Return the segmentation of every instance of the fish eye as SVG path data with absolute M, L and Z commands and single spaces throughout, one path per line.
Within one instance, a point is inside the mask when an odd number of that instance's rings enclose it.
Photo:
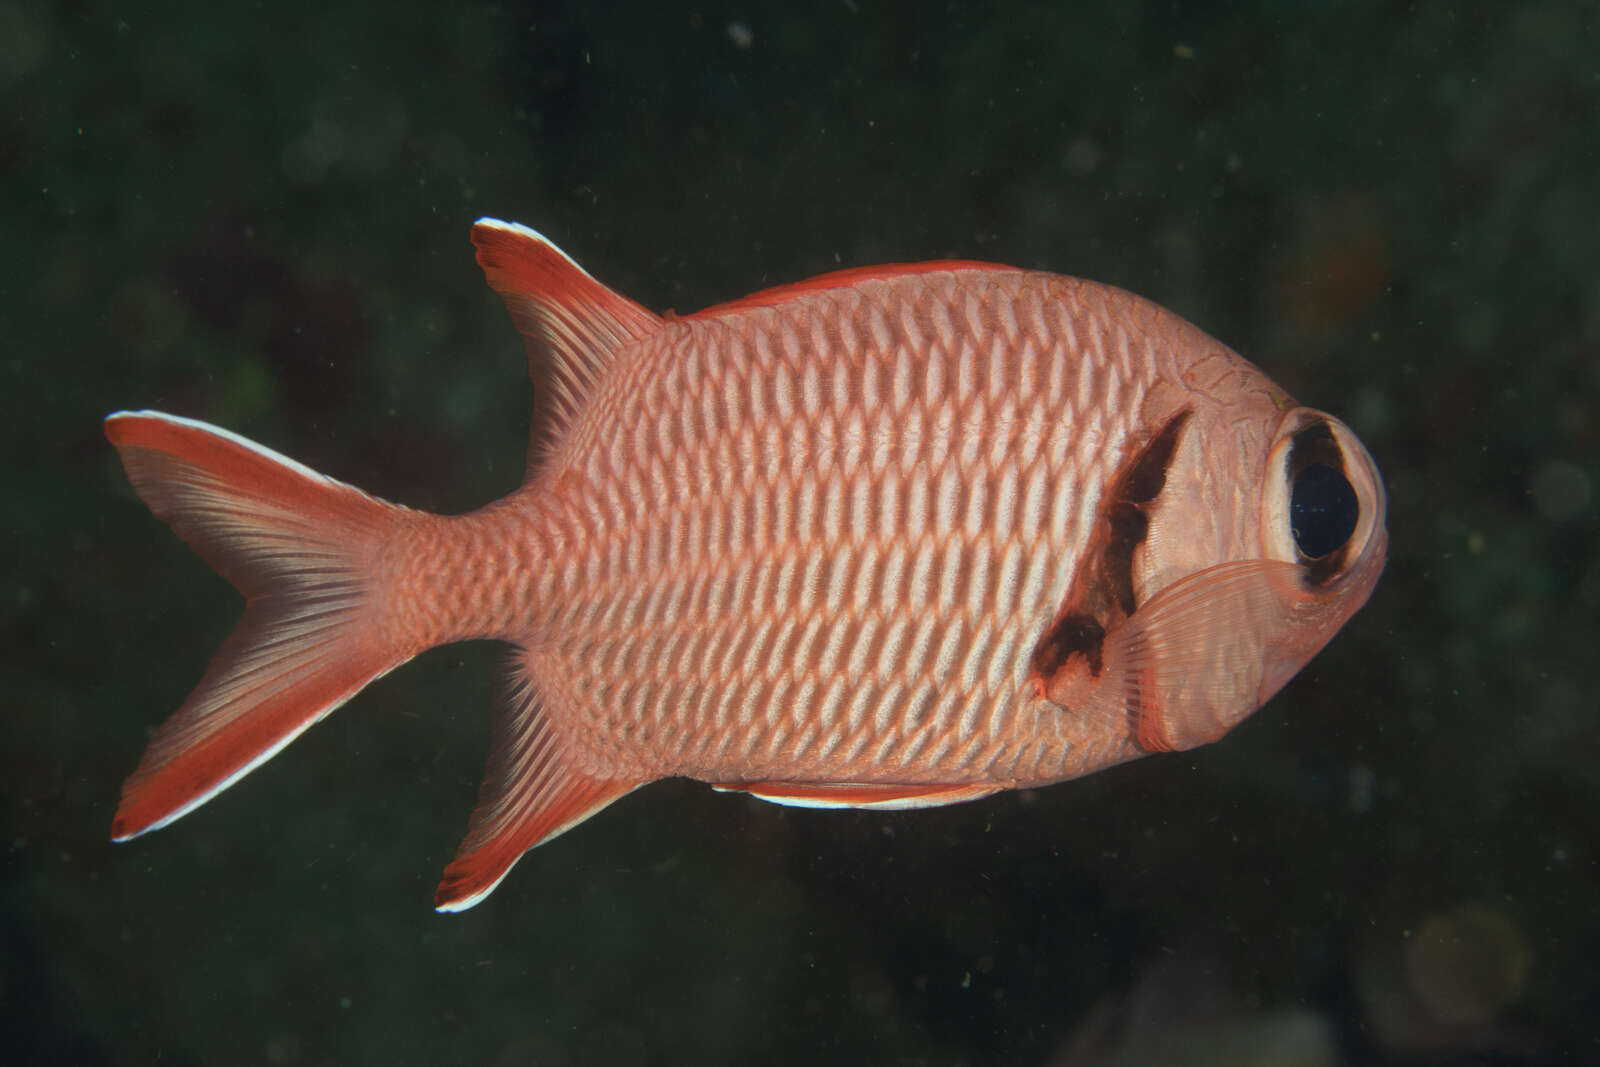
M 1294 480 L 1290 503 L 1290 525 L 1296 546 L 1309 560 L 1322 558 L 1344 546 L 1355 530 L 1359 517 L 1359 505 L 1356 492 L 1341 471 L 1320 462 L 1305 467 Z

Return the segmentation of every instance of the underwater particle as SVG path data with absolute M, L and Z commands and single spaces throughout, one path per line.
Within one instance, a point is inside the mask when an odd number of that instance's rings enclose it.
M 96 267 L 100 260 L 92 243 L 79 236 L 65 235 L 51 246 L 43 255 L 34 290 L 36 297 L 50 308 L 68 308 L 85 299 Z
M 849 1004 L 856 1011 L 868 1016 L 881 1018 L 893 1015 L 894 997 L 894 987 L 887 977 L 875 969 L 863 968 L 854 971 L 849 977 L 847 986 Z
M 1093 138 L 1088 136 L 1080 136 L 1068 144 L 1062 152 L 1061 165 L 1064 171 L 1074 177 L 1085 177 L 1100 167 L 1105 157 L 1105 152 Z
M 623 1065 L 649 1063 L 649 1047 L 643 1035 L 634 1026 L 619 1020 L 613 1020 L 601 1024 L 590 1031 L 584 1044 L 594 1058 L 592 1062 Z
M 1358 191 L 1346 191 L 1315 199 L 1303 211 L 1287 257 L 1277 264 L 1269 286 L 1273 301 L 1290 326 L 1305 335 L 1328 335 L 1359 318 L 1380 295 L 1388 276 L 1388 241 L 1378 212 L 1368 196 Z
M 1413 994 L 1441 1021 L 1462 1024 L 1480 1024 L 1492 1020 L 1520 991 L 1527 977 L 1530 955 L 1520 930 L 1503 914 L 1481 903 L 1469 903 L 1429 916 L 1404 948 L 1404 969 Z
M 1363 434 L 1374 436 L 1388 432 L 1394 421 L 1391 394 L 1386 390 L 1372 385 L 1357 389 L 1352 398 L 1350 412 L 1350 424 L 1360 429 Z
M 1567 460 L 1555 459 L 1541 464 L 1533 475 L 1530 492 L 1534 505 L 1542 517 L 1550 521 L 1564 521 L 1582 516 L 1588 507 L 1591 493 L 1588 476 L 1580 466 Z
M 169 287 L 148 276 L 137 276 L 124 281 L 113 293 L 107 306 L 107 324 L 113 336 L 126 348 L 144 354 L 156 353 L 167 349 L 179 340 L 186 329 L 186 315 L 183 307 Z
M 1376 790 L 1376 775 L 1370 766 L 1358 765 L 1351 768 L 1348 774 L 1349 806 L 1352 813 L 1363 814 L 1372 809 Z
M 8 86 L 20 82 L 40 66 L 47 52 L 50 35 L 50 25 L 40 13 L 23 9 L 19 4 L 0 4 L 0 86 Z
M 315 121 L 299 136 L 285 144 L 280 153 L 280 167 L 287 178 L 299 184 L 315 184 L 321 182 L 331 166 L 338 162 L 346 147 L 345 133 L 337 124 L 320 119 Z
M 725 31 L 730 41 L 737 47 L 741 49 L 747 49 L 752 46 L 754 39 L 754 33 L 746 23 L 738 20 L 732 20 L 727 24 Z
M 1600 563 L 1590 567 L 1579 583 L 1579 595 L 1584 604 L 1591 608 L 1600 607 Z
M 1582 335 L 1590 341 L 1600 340 L 1600 278 L 1596 278 L 1589 286 L 1580 304 L 1583 309 L 1581 324 Z
M 365 81 L 353 81 L 341 85 L 341 92 L 330 99 L 324 109 L 324 122 L 316 124 L 330 126 L 342 136 L 337 163 L 342 173 L 357 180 L 378 181 L 386 172 L 404 142 L 410 127 L 409 116 L 397 93 L 386 92 L 380 87 Z
M 303 1054 L 303 1045 L 296 1034 L 280 1034 L 269 1038 L 263 1051 L 264 1057 L 269 1064 L 284 1064 L 298 1062 Z

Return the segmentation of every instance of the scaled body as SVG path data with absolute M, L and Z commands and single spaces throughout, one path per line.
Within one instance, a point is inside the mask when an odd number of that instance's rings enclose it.
M 961 262 L 843 272 L 680 318 L 660 319 L 600 285 L 532 230 L 485 219 L 474 230 L 480 262 L 528 341 L 531 368 L 555 407 L 522 489 L 475 514 L 446 519 L 384 504 L 211 427 L 150 413 L 113 415 L 107 427 L 144 499 L 248 595 L 247 616 L 188 702 L 161 730 L 125 790 L 116 834 L 131 837 L 206 800 L 373 678 L 429 646 L 470 637 L 503 638 L 519 647 L 511 707 L 499 722 L 482 800 L 436 902 L 450 910 L 481 900 L 521 853 L 645 782 L 679 774 L 786 802 L 827 806 L 920 807 L 1073 777 L 1151 751 L 1212 741 L 1277 690 L 1366 599 L 1384 563 L 1383 488 L 1369 457 L 1342 423 L 1296 405 L 1250 364 L 1172 314 L 1120 290 L 1058 276 Z

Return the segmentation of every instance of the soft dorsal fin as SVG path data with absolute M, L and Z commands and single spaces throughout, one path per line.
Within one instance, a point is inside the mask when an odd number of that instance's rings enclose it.
M 981 261 L 952 259 L 907 263 L 896 263 L 846 268 L 825 273 L 796 282 L 770 287 L 730 301 L 711 306 L 683 317 L 688 318 L 708 318 L 735 311 L 780 305 L 805 294 L 852 286 L 869 281 L 889 281 L 918 275 L 966 270 L 980 270 L 990 272 L 1021 272 L 1019 268 Z
M 471 229 L 477 260 L 491 288 L 501 297 L 525 343 L 538 403 L 547 404 L 548 419 L 536 420 L 528 474 L 532 476 L 542 441 L 558 439 L 620 347 L 657 329 L 661 318 L 597 281 L 544 236 L 522 225 L 483 217 Z

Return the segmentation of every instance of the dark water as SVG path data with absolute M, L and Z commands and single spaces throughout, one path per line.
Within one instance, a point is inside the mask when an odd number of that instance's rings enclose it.
M 661 11 L 656 5 L 415 5 L 161 5 L 0 1 L 0 231 L 6 418 L 4 850 L 0 1007 L 5 1063 L 322 1063 L 1532 1064 L 1600 1062 L 1600 734 L 1595 705 L 1600 408 L 1600 106 L 1595 3 L 1343 2 L 1059 5 L 836 2 Z M 488 645 L 438 650 L 380 683 L 235 789 L 170 829 L 121 847 L 105 840 L 118 791 L 150 728 L 179 703 L 238 610 L 233 594 L 134 501 L 97 423 L 111 409 L 151 406 L 220 423 L 375 492 L 421 507 L 464 510 L 520 481 L 528 403 L 517 339 L 472 262 L 466 229 L 482 213 L 542 229 L 601 278 L 653 308 L 690 309 L 837 266 L 960 255 L 1117 282 L 1168 305 L 1257 361 L 1302 401 L 1345 416 L 1375 454 L 1390 484 L 1391 566 L 1372 603 L 1292 685 L 1222 744 L 980 804 L 903 816 L 800 813 L 673 782 L 643 790 L 524 862 L 489 901 L 459 918 L 433 915 L 430 894 L 473 805 L 501 663 Z

